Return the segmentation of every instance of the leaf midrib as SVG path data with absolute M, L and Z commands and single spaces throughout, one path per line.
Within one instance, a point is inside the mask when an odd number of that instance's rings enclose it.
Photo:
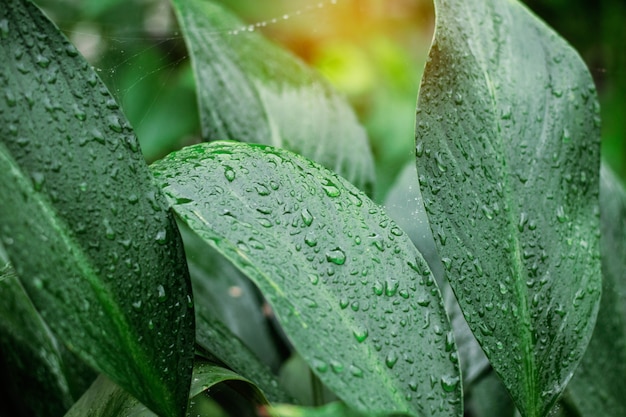
M 537 387 L 535 358 L 533 354 L 532 343 L 531 325 L 529 313 L 528 301 L 525 284 L 521 278 L 523 265 L 520 249 L 520 242 L 516 228 L 515 220 L 517 213 L 517 204 L 506 204 L 509 208 L 508 213 L 507 229 L 513 240 L 514 253 L 511 259 L 516 277 L 513 277 L 519 301 L 518 306 L 522 318 L 519 330 L 523 347 L 524 385 L 528 395 L 527 398 L 530 402 L 526 411 L 532 416 L 537 415 Z M 502 131 L 498 115 L 499 108 L 496 92 L 488 70 L 483 63 L 488 61 L 484 51 L 473 47 L 468 43 L 466 47 L 475 54 L 480 54 L 481 59 L 476 61 L 485 79 L 491 101 L 492 112 L 498 133 Z M 502 135 L 498 135 L 495 142 L 498 152 L 502 156 L 501 160 L 503 187 L 503 200 L 507 203 L 513 203 L 510 181 L 511 182 L 506 155 L 503 151 Z M 476 27 L 473 19 L 467 19 L 474 33 L 481 33 Z

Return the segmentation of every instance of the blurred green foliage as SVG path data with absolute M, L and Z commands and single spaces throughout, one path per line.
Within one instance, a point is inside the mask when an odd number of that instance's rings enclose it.
M 267 36 L 291 50 L 328 77 L 331 82 L 349 98 L 368 132 L 376 160 L 378 183 L 375 200 L 381 202 L 402 167 L 413 158 L 414 109 L 421 75 L 432 36 L 434 13 L 431 0 L 276 0 L 260 2 L 256 0 L 219 0 L 251 24 L 266 22 L 262 30 Z M 100 75 L 120 101 L 138 135 L 147 160 L 152 161 L 183 145 L 200 141 L 194 82 L 184 44 L 167 0 L 44 0 L 39 2 L 99 71 Z M 626 180 L 626 124 L 624 120 L 626 89 L 626 3 L 622 0 L 602 0 L 595 2 L 580 0 L 526 0 L 527 5 L 552 26 L 578 50 L 591 70 L 599 90 L 603 123 L 603 158 Z

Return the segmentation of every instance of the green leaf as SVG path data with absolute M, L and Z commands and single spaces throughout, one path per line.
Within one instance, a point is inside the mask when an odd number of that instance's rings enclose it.
M 348 182 L 317 164 L 291 152 L 271 147 L 231 142 L 215 142 L 185 148 L 152 165 L 153 172 L 177 213 L 200 236 L 217 249 L 255 282 L 273 308 L 276 316 L 292 343 L 322 381 L 353 408 L 375 412 L 407 411 L 414 415 L 448 416 L 461 414 L 461 389 L 455 346 L 440 294 L 428 266 L 407 237 L 375 204 Z
M 201 314 L 210 322 L 221 322 L 235 335 L 265 363 L 276 370 L 281 360 L 278 353 L 278 349 L 273 339 L 269 321 L 263 311 L 263 301 L 255 285 L 230 262 L 187 227 L 184 223 L 179 222 L 179 228 L 185 247 L 186 256 L 191 278 L 197 322 Z M 236 370 L 243 375 L 248 376 L 241 370 Z M 230 345 L 226 350 L 232 352 Z
M 210 359 L 218 360 L 234 371 L 253 382 L 271 401 L 280 401 L 285 402 L 291 400 L 290 396 L 283 391 L 271 370 L 258 359 L 227 327 L 208 310 L 197 306 L 196 315 L 196 339 L 198 344 L 215 357 Z
M 614 173 L 604 165 L 601 172 L 600 202 L 602 234 L 601 241 L 602 249 L 603 293 L 595 329 L 587 351 L 568 388 L 570 400 L 583 416 L 594 416 L 617 417 L 626 415 L 626 386 L 623 379 L 626 374 L 626 197 L 626 191 Z
M 417 166 L 424 202 L 447 273 L 468 323 L 524 417 L 545 416 L 565 387 L 581 359 L 593 331 L 601 290 L 598 228 L 599 128 L 598 104 L 592 80 L 580 57 L 567 43 L 516 1 L 496 0 L 469 3 L 459 0 L 436 0 L 437 27 L 419 94 L 416 134 Z
M 85 394 L 80 398 L 64 417 L 117 417 L 121 416 L 144 417 L 152 417 L 157 416 L 119 386 L 105 376 L 101 374 Z M 192 415 L 194 398 L 213 387 L 219 384 L 226 382 L 245 394 L 247 399 L 262 405 L 268 403 L 261 392 L 257 390 L 251 382 L 229 370 L 209 362 L 201 361 L 194 364 L 192 383 L 189 391 L 190 411 L 188 415 Z
M 0 267 L 0 347 L 2 368 L 10 377 L 3 386 L 2 396 L 4 401 L 12 402 L 15 408 L 22 408 L 26 410 L 24 414 L 40 416 L 58 416 L 63 414 L 88 387 L 95 376 L 89 368 L 75 360 L 72 354 L 63 347 L 52 334 L 35 309 L 10 266 Z
M 206 140 L 227 139 L 272 145 L 288 149 L 314 160 L 342 175 L 362 190 L 370 193 L 374 180 L 374 166 L 365 131 L 359 124 L 353 111 L 344 98 L 340 96 L 316 73 L 294 56 L 266 40 L 255 26 L 247 26 L 221 6 L 205 0 L 173 0 L 175 9 L 189 49 L 197 82 L 200 119 L 203 135 Z
M 35 6 L 23 0 L 4 0 L 0 13 L 0 56 L 7 57 L 0 69 L 1 92 L 0 109 L 0 238 L 31 301 L 55 335 L 83 360 L 118 383 L 155 411 L 165 416 L 184 415 L 192 367 L 194 324 L 190 284 L 181 243 L 174 219 L 143 160 L 136 138 L 110 94 L 87 63 Z
M 339 402 L 335 402 L 318 408 L 297 406 L 293 405 L 279 404 L 265 409 L 269 417 L 400 417 L 407 416 L 407 414 L 399 413 L 388 414 L 386 413 L 377 413 L 356 411 L 349 408 L 346 405 Z
M 394 185 L 390 190 L 385 201 L 385 208 L 390 217 L 396 221 L 400 228 L 406 232 L 418 250 L 424 257 L 427 262 L 437 281 L 444 299 L 444 304 L 452 325 L 456 341 L 465 389 L 488 367 L 489 363 L 480 346 L 469 328 L 450 286 L 444 276 L 444 267 L 439 256 L 424 206 L 418 183 L 418 179 L 415 165 L 412 161 L 400 173 Z
M 516 409 L 502 382 L 495 373 L 491 371 L 472 385 L 470 394 L 466 401 L 466 410 L 469 411 L 471 416 L 476 417 L 516 417 Z

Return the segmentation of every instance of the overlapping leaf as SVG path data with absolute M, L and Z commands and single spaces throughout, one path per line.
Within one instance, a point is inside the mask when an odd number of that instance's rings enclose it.
M 587 351 L 568 388 L 570 401 L 584 417 L 596 416 L 615 417 L 626 415 L 626 385 L 623 380 L 626 372 L 626 192 L 620 181 L 608 167 L 602 167 L 600 196 L 601 208 L 603 291 L 600 309 L 594 333 Z
M 190 53 L 198 87 L 198 100 L 203 137 L 208 140 L 227 139 L 277 146 L 291 150 L 318 162 L 345 177 L 362 190 L 371 191 L 374 179 L 373 161 L 366 135 L 346 100 L 337 93 L 320 77 L 294 56 L 265 39 L 259 32 L 259 27 L 246 25 L 218 4 L 202 0 L 173 0 Z
M 50 329 L 73 351 L 89 364 L 107 375 L 157 412 L 165 416 L 179 416 L 184 414 L 190 380 L 193 350 L 193 314 L 190 285 L 181 244 L 174 220 L 160 191 L 154 185 L 137 144 L 137 140 L 112 97 L 88 64 L 36 7 L 26 0 L 2 0 L 0 11 L 0 84 L 2 91 L 0 112 L 0 235 L 7 253 L 28 295 Z
M 368 198 L 345 180 L 309 160 L 287 151 L 269 147 L 232 142 L 215 142 L 186 148 L 152 165 L 153 172 L 175 210 L 196 233 L 217 249 L 255 282 L 270 304 L 291 341 L 322 381 L 352 408 L 374 412 L 407 411 L 413 415 L 434 416 L 461 415 L 461 391 L 456 350 L 439 291 L 427 264 L 405 234 Z
M 545 416 L 568 382 L 583 355 L 595 323 L 601 290 L 598 227 L 599 131 L 598 104 L 592 80 L 582 60 L 569 45 L 516 1 L 496 0 L 469 2 L 458 0 L 436 0 L 437 28 L 419 94 L 416 134 L 416 149 L 419 180 L 426 208 L 448 277 L 469 324 L 524 417 Z

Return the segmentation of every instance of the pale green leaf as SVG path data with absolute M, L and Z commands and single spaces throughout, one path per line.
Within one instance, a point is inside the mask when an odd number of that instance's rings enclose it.
M 159 189 L 154 186 L 136 139 L 113 98 L 89 65 L 51 22 L 30 2 L 23 0 L 3 0 L 0 10 L 0 55 L 4 59 L 0 71 L 0 183 L 0 238 L 22 284 L 37 310 L 55 335 L 83 360 L 118 383 L 150 407 L 164 416 L 184 415 L 191 373 L 193 350 L 193 315 L 190 284 L 181 243 L 175 222 Z
M 583 355 L 593 330 L 601 292 L 601 281 L 598 232 L 599 132 L 598 106 L 593 82 L 582 60 L 566 42 L 515 0 L 488 0 L 474 3 L 460 0 L 436 0 L 437 26 L 419 95 L 416 132 L 416 148 L 419 182 L 433 231 L 447 274 L 469 325 L 524 417 L 545 416 L 565 387 Z
M 296 57 L 265 39 L 257 27 L 246 25 L 218 4 L 204 0 L 173 0 L 174 6 L 189 49 L 196 78 L 201 127 L 205 140 L 227 139 L 272 145 L 288 149 L 314 160 L 342 175 L 364 191 L 371 192 L 374 180 L 373 161 L 366 134 L 346 100 L 333 90 L 329 84 Z
M 600 416 L 607 417 L 617 417 L 626 416 L 626 386 L 624 382 L 626 373 L 626 192 L 620 180 L 604 165 L 601 172 L 600 204 L 601 210 L 603 289 L 600 309 L 594 333 L 586 353 L 568 388 L 570 401 L 584 417 Z
M 271 417 L 400 417 L 407 416 L 407 414 L 397 413 L 392 414 L 356 411 L 349 408 L 344 404 L 336 402 L 320 407 L 314 408 L 283 404 L 273 406 L 266 409 L 266 413 Z
M 291 342 L 323 382 L 352 408 L 374 412 L 407 411 L 414 415 L 437 416 L 461 415 L 461 386 L 454 342 L 436 283 L 426 263 L 407 237 L 382 210 L 348 182 L 319 165 L 291 152 L 271 147 L 233 142 L 214 142 L 185 148 L 152 165 L 153 172 L 175 210 L 196 233 L 216 248 L 256 283 L 268 301 Z

